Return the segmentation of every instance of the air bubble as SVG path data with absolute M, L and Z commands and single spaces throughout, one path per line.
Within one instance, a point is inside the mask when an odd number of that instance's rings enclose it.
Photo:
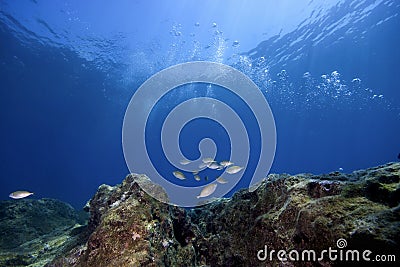
M 331 74 L 331 76 L 335 77 L 335 78 L 340 76 L 339 72 L 337 71 L 333 71 Z

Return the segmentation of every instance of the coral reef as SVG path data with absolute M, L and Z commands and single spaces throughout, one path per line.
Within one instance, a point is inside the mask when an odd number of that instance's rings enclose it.
M 325 175 L 299 174 L 300 175 L 272 174 L 253 192 L 242 190 L 238 192 L 230 199 L 221 199 L 210 204 L 193 209 L 184 209 L 160 203 L 146 194 L 138 184 L 151 183 L 146 176 L 131 174 L 120 185 L 113 187 L 102 185 L 89 203 L 91 216 L 89 222 L 89 227 L 93 232 L 79 254 L 73 251 L 54 261 L 47 266 L 269 266 L 281 264 L 276 255 L 270 259 L 259 259 L 256 254 L 266 246 L 271 250 L 302 251 L 311 249 L 319 252 L 330 247 L 338 249 L 336 241 L 342 238 L 346 240 L 348 249 L 371 250 L 374 254 L 395 255 L 399 260 L 400 230 L 400 163 L 390 163 L 378 167 L 346 174 L 335 172 Z M 320 261 L 284 262 L 288 266 L 334 266 L 340 264 L 326 257 Z

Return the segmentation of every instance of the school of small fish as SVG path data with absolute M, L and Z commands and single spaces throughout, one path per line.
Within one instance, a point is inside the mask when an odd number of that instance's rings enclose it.
M 243 167 L 237 166 L 231 166 L 235 164 L 230 161 L 221 161 L 220 163 L 216 162 L 213 158 L 204 158 L 201 163 L 199 167 L 200 170 L 196 170 L 192 171 L 193 176 L 196 181 L 201 181 L 199 173 L 202 169 L 207 168 L 215 170 L 223 170 L 225 167 L 228 174 L 235 174 L 243 170 Z M 197 198 L 207 197 L 214 193 L 218 184 L 225 184 L 229 182 L 222 177 L 218 177 L 216 180 L 217 183 L 213 183 L 209 184 L 203 188 Z M 25 198 L 34 194 L 33 192 L 26 191 L 20 190 L 22 191 L 16 191 L 9 194 L 9 197 L 15 199 L 20 199 Z M 183 172 L 176 170 L 178 171 L 173 171 L 173 175 L 177 178 L 181 180 L 185 180 L 186 178 Z M 186 159 L 180 161 L 180 165 L 187 165 L 192 162 Z M 207 175 L 205 178 L 206 182 L 208 179 Z
M 230 161 L 226 160 L 219 162 L 219 163 L 212 158 L 202 158 L 202 162 L 199 166 L 199 170 L 192 170 L 193 178 L 197 181 L 201 181 L 201 178 L 199 174 L 203 169 L 208 168 L 214 170 L 222 170 L 226 168 L 225 172 L 229 174 L 235 174 L 243 170 L 244 167 L 234 165 L 234 163 Z M 223 177 L 218 177 L 215 181 L 218 183 L 212 183 L 204 187 L 200 193 L 197 197 L 198 198 L 206 197 L 211 195 L 216 190 L 217 184 L 225 184 L 229 182 Z M 185 180 L 186 178 L 183 172 L 177 170 L 172 173 L 177 178 L 181 180 Z M 181 165 L 187 165 L 191 163 L 191 161 L 183 158 L 180 162 Z M 208 180 L 208 175 L 203 179 Z

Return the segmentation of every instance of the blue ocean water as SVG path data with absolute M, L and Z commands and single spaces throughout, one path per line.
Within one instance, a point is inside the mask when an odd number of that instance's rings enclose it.
M 284 173 L 351 171 L 397 160 L 400 149 L 400 99 L 398 67 L 400 60 L 400 3 L 394 0 L 278 1 L 206 1 L 122 1 L 113 4 L 106 1 L 87 2 L 77 1 L 0 1 L 0 116 L 1 120 L 0 143 L 0 199 L 7 199 L 10 192 L 22 189 L 33 191 L 36 198 L 47 197 L 60 199 L 80 208 L 93 194 L 99 185 L 120 183 L 129 172 L 124 160 L 121 132 L 125 110 L 131 97 L 143 82 L 162 69 L 183 62 L 203 60 L 223 63 L 235 67 L 247 75 L 257 84 L 271 107 L 275 119 L 277 135 L 276 153 L 271 172 Z M 257 130 L 251 123 L 251 116 L 240 103 L 215 86 L 196 85 L 179 88 L 161 102 L 153 112 L 148 125 L 148 133 L 158 132 L 165 114 L 178 103 L 190 98 L 202 96 L 224 97 L 243 114 L 251 133 Z M 204 137 L 214 138 L 219 148 L 229 148 L 226 132 L 214 123 L 206 120 L 199 120 L 185 126 L 180 137 L 182 150 L 187 157 L 198 158 L 197 144 Z M 160 149 L 158 134 L 149 134 L 148 146 L 156 162 Z M 218 156 L 221 160 L 228 156 L 228 149 L 220 149 Z M 253 152 L 257 152 L 257 137 L 251 139 Z

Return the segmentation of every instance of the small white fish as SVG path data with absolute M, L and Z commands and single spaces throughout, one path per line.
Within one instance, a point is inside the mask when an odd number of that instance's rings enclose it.
M 221 166 L 214 162 L 210 164 L 209 163 L 208 168 L 213 169 L 217 169 Z
M 341 167 L 340 166 L 339 171 L 343 171 L 343 168 Z
M 186 165 L 192 162 L 186 159 L 182 159 L 181 161 L 180 159 L 180 164 L 182 165 Z
M 222 177 L 218 177 L 216 180 L 217 182 L 221 184 L 225 184 L 229 182 Z
M 213 158 L 204 158 L 202 159 L 203 163 L 209 164 L 215 162 Z
M 209 166 L 211 164 L 209 163 L 202 163 L 199 165 L 199 169 L 202 169 Z
M 210 184 L 204 187 L 200 193 L 199 197 L 198 195 L 197 198 L 199 198 L 206 197 L 212 194 L 216 190 L 217 184 L 215 183 L 211 183 L 213 184 Z
M 8 196 L 11 198 L 16 199 L 21 199 L 29 196 L 34 194 L 33 192 L 23 191 L 16 191 L 12 193 Z
M 186 179 L 186 178 L 182 172 L 178 171 L 174 171 L 173 174 L 176 178 L 183 180 Z
M 221 166 L 226 167 L 233 165 L 234 163 L 230 161 L 221 161 L 220 164 Z
M 199 175 L 194 175 L 194 179 L 197 181 L 200 181 L 201 179 Z
M 233 174 L 237 173 L 243 169 L 243 167 L 237 166 L 232 166 L 228 168 L 227 167 L 226 172 L 229 174 Z

